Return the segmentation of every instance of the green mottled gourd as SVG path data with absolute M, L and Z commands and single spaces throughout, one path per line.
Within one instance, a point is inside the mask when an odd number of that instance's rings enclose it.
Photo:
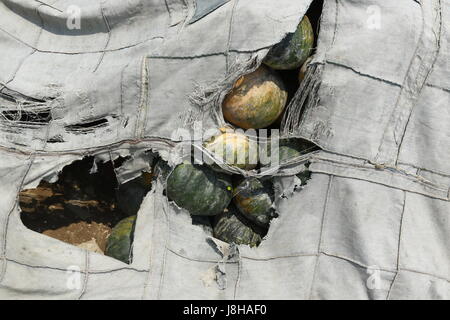
M 274 211 L 272 207 L 274 199 L 274 195 L 272 187 L 269 181 L 264 181 L 254 178 L 248 178 L 240 182 L 234 190 L 234 203 L 245 218 L 263 227 L 268 227 L 270 221 L 274 216 Z
M 305 15 L 294 33 L 290 33 L 279 43 L 273 46 L 265 58 L 264 63 L 270 67 L 277 70 L 290 70 L 299 68 L 306 60 L 311 55 L 314 44 L 314 34 L 311 23 L 306 15 Z
M 245 219 L 241 217 L 235 208 L 231 207 L 219 215 L 215 216 L 215 222 L 213 232 L 214 237 L 228 243 L 233 243 L 239 245 L 247 245 L 251 247 L 255 247 L 259 245 L 261 241 L 261 235 L 256 232 L 250 227 L 248 223 Z
M 279 165 L 287 164 L 290 161 L 304 154 L 314 151 L 317 147 L 312 143 L 306 140 L 294 138 L 288 139 L 280 139 L 279 142 L 278 148 L 276 148 L 275 152 L 278 152 L 278 159 Z M 268 155 L 271 156 L 272 149 L 270 145 L 268 145 Z M 270 165 L 273 164 L 272 159 L 271 160 Z
M 105 255 L 112 257 L 121 261 L 125 263 L 130 263 L 131 259 L 131 249 L 133 240 L 135 224 L 136 220 L 136 215 L 128 217 L 122 220 L 113 228 L 111 233 L 108 239 L 105 251 Z
M 187 210 L 193 215 L 213 216 L 220 213 L 228 206 L 232 199 L 232 186 L 231 177 L 223 173 L 217 172 L 205 166 L 194 165 L 186 162 L 177 166 L 170 174 L 167 180 L 167 186 L 166 191 L 168 198 L 174 201 L 178 206 Z

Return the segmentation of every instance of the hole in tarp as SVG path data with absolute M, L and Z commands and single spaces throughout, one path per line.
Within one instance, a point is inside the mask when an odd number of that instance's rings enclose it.
M 2 111 L 1 114 L 4 120 L 16 122 L 20 122 L 30 124 L 34 124 L 39 125 L 49 123 L 52 119 L 52 117 L 49 109 L 37 111 L 29 110 L 25 110 L 12 110 Z
M 104 118 L 100 119 L 98 119 L 70 125 L 66 125 L 65 127 L 67 131 L 77 132 L 81 133 L 85 133 L 93 131 L 95 129 L 106 126 L 108 124 L 108 120 Z
M 34 125 L 34 124 L 39 125 L 49 123 L 52 119 L 49 103 L 55 99 L 53 98 L 47 98 L 47 100 L 38 99 L 21 94 L 4 88 L 0 94 L 0 99 L 1 107 L 6 110 L 0 112 L 0 119 L 12 122 L 19 122 Z
M 323 4 L 323 0 L 314 0 L 311 4 L 308 10 L 307 9 L 306 15 L 311 23 L 312 28 L 314 32 L 314 43 L 313 50 L 310 56 L 314 55 L 316 50 L 320 26 L 320 18 L 322 14 Z M 288 97 L 287 101 L 286 106 L 290 104 L 291 100 L 293 99 L 296 94 L 300 84 L 299 79 L 299 69 L 292 70 L 276 70 L 281 78 L 282 79 L 288 93 Z M 280 126 L 284 113 L 280 116 L 279 120 L 272 125 L 271 128 L 277 128 Z
M 113 162 L 94 163 L 94 157 L 86 157 L 81 160 L 76 161 L 65 167 L 61 171 L 56 182 L 52 183 L 41 181 L 37 188 L 22 190 L 19 195 L 19 203 L 21 211 L 21 220 L 26 227 L 32 230 L 82 248 L 111 256 L 126 263 L 130 263 L 131 245 L 133 239 L 134 221 L 143 199 L 151 187 L 152 174 L 144 172 L 137 178 L 119 186 L 114 170 L 118 168 L 128 159 L 120 157 Z
M 267 234 L 273 219 L 278 218 L 278 213 L 275 206 L 277 194 L 273 176 L 253 177 L 245 177 L 239 174 L 232 174 L 219 169 L 215 164 L 207 165 L 193 164 L 186 161 L 172 169 L 162 160 L 156 170 L 157 174 L 163 174 L 163 181 L 166 181 L 165 195 L 168 200 L 190 213 L 193 225 L 200 226 L 205 233 L 230 244 L 247 245 L 251 247 L 258 247 Z M 303 155 L 318 150 L 316 146 L 302 139 L 292 138 L 279 140 L 279 163 L 296 166 L 294 162 Z M 296 175 L 300 180 L 294 191 L 301 191 L 311 177 L 308 162 L 304 166 L 304 170 L 299 166 Z M 282 198 L 287 196 L 280 194 Z

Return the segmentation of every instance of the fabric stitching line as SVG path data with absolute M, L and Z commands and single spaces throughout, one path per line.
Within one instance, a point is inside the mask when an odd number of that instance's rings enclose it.
M 100 9 L 102 16 L 102 17 L 107 28 L 108 32 L 106 43 L 103 50 L 98 62 L 96 66 L 93 71 L 94 74 L 98 69 L 104 58 L 105 54 L 105 52 L 110 42 L 111 36 L 111 31 L 109 23 L 106 16 L 105 17 L 103 5 L 103 1 L 100 1 L 99 6 L 100 4 Z
M 439 89 L 445 92 L 450 93 L 450 89 L 448 88 L 443 87 L 429 83 L 428 83 L 426 84 L 425 85 L 425 86 L 437 89 Z
M 17 207 L 19 194 L 20 190 L 22 190 L 25 180 L 30 170 L 35 159 L 35 155 L 31 155 L 29 159 L 30 163 L 25 171 L 18 189 L 16 197 L 11 209 L 5 218 L 5 222 L 3 228 L 2 246 L 2 250 L 1 255 L 6 258 L 7 254 L 7 239 L 9 223 L 10 217 L 16 207 Z M 2 264 L 2 269 L 0 273 L 0 285 L 3 281 L 6 273 L 7 264 L 6 262 Z M 3 260 L 6 261 L 6 259 Z
M 155 257 L 155 252 L 156 250 L 154 246 L 154 241 L 152 241 L 151 240 L 148 261 L 148 266 L 149 266 L 146 279 L 143 286 L 143 293 L 141 299 L 142 300 L 144 300 L 148 286 L 149 286 L 152 280 L 151 278 L 152 270 L 154 265 L 153 260 L 154 255 Z M 156 230 L 156 222 L 155 224 L 156 218 L 156 214 L 157 210 L 154 210 L 153 211 L 152 218 L 153 222 L 152 229 L 152 237 L 151 235 L 152 240 L 155 236 Z M 155 209 L 155 202 L 152 198 L 153 208 L 154 209 Z
M 32 269 L 48 269 L 46 270 L 56 271 L 67 272 L 67 269 L 60 268 L 56 267 L 46 266 L 33 265 L 26 263 L 20 262 L 13 259 L 7 258 L 5 258 L 6 261 L 16 264 Z M 108 274 L 123 271 L 130 271 L 140 273 L 148 272 L 148 270 L 143 270 L 137 269 L 130 267 L 125 267 L 121 268 L 106 270 L 91 270 L 90 273 L 94 275 L 99 274 Z M 81 273 L 86 273 L 83 271 L 78 271 Z
M 162 289 L 165 277 L 166 268 L 167 253 L 168 249 L 168 245 L 170 242 L 170 235 L 171 231 L 170 226 L 170 216 L 168 215 L 166 209 L 168 208 L 163 208 L 163 212 L 165 220 L 166 227 L 164 240 L 163 251 L 161 266 L 160 280 L 158 288 L 157 299 L 159 300 L 161 299 Z M 163 207 L 167 206 L 168 202 L 164 202 Z
M 359 75 L 365 77 L 383 82 L 393 86 L 400 87 L 402 87 L 402 85 L 392 81 L 382 78 L 378 77 L 359 71 L 352 67 L 335 61 L 329 60 L 327 58 L 326 63 L 340 67 L 350 70 Z
M 32 48 L 33 50 L 30 54 L 23 58 L 21 62 L 19 64 L 14 73 L 8 81 L 4 84 L 2 84 L 2 88 L 0 90 L 1 91 L 5 88 L 7 88 L 7 85 L 13 81 L 16 78 L 17 74 L 23 65 L 25 61 L 35 53 L 36 53 L 37 49 L 36 49 L 42 34 L 44 22 L 39 12 L 39 8 L 44 5 L 42 4 L 41 4 L 37 7 L 36 7 L 35 11 L 40 20 L 41 24 L 39 32 L 37 36 L 34 44 Z M 2 29 L 0 28 L 0 30 L 4 30 Z
M 83 286 L 79 296 L 77 299 L 77 300 L 81 300 L 87 289 L 87 286 L 89 278 L 89 256 L 90 255 L 89 251 L 85 250 L 85 268 Z
M 396 280 L 399 273 L 401 250 L 401 246 L 402 238 L 401 240 L 403 225 L 403 221 L 405 212 L 406 202 L 407 193 L 405 191 L 404 193 L 404 197 L 402 211 L 400 219 L 399 237 L 397 251 L 396 272 L 392 281 L 390 285 L 388 293 L 386 297 L 386 300 L 390 300 L 390 296 Z
M 56 54 L 71 55 L 87 54 L 108 53 L 132 48 L 134 47 L 156 39 L 165 39 L 161 36 L 155 36 L 144 40 L 135 44 L 124 46 L 119 48 L 103 50 L 99 50 L 80 52 L 62 52 L 48 50 L 44 50 L 38 49 L 22 41 L 0 27 L 0 31 L 2 31 L 15 40 L 32 49 L 40 53 Z M 221 52 L 203 53 L 187 56 L 149 56 L 149 58 L 153 58 L 172 59 L 195 59 L 213 56 L 226 55 L 226 51 Z M 265 46 L 259 48 L 246 50 L 230 49 L 229 52 L 236 53 L 248 53 L 248 54 L 257 52 L 268 49 L 272 46 Z
M 333 34 L 332 41 L 328 49 L 327 48 L 328 53 L 333 47 L 335 43 L 336 37 L 337 39 L 338 22 L 339 8 L 339 4 L 338 0 L 335 0 L 335 22 L 334 24 L 335 26 Z
M 409 120 L 414 108 L 414 104 L 409 103 L 411 106 L 405 110 L 399 110 L 399 104 L 402 97 L 406 97 L 408 100 L 412 100 L 414 93 L 408 92 L 406 91 L 405 86 L 407 80 L 413 76 L 411 73 L 415 58 L 420 56 L 419 50 L 423 47 L 424 38 L 426 31 L 426 26 L 424 10 L 424 3 L 421 3 L 422 21 L 422 30 L 412 59 L 411 60 L 403 82 L 402 89 L 398 96 L 396 104 L 384 132 L 377 154 L 376 159 L 380 157 L 382 148 L 386 145 L 386 136 L 389 128 L 389 124 L 393 124 L 394 141 L 396 144 L 396 150 L 397 154 L 395 158 L 397 162 L 400 145 L 397 141 L 396 134 L 399 127 L 404 121 L 405 116 L 408 116 L 408 120 L 405 124 L 401 139 L 403 139 L 407 126 Z M 421 71 L 424 68 L 423 57 L 418 65 L 418 70 L 415 75 L 415 79 L 414 83 L 416 83 Z M 426 81 L 426 76 L 420 89 L 416 94 L 418 96 Z M 436 60 L 436 56 L 430 67 L 432 68 Z M 426 52 L 427 56 L 430 52 Z M 389 152 L 395 151 L 393 149 Z M 413 100 L 417 100 L 417 98 Z
M 450 173 L 446 173 L 433 169 L 421 167 L 408 162 L 398 162 L 398 165 L 403 165 L 410 166 L 410 167 L 421 171 L 425 171 L 441 177 L 444 178 L 450 178 Z
M 196 262 L 207 263 L 211 263 L 213 264 L 217 263 L 217 260 L 209 260 L 192 258 L 181 254 L 177 252 L 170 248 L 167 248 L 168 251 L 179 257 L 190 261 Z M 238 262 L 236 261 L 224 261 L 224 263 L 229 264 L 235 264 Z
M 405 162 L 399 162 L 398 165 L 403 165 L 410 166 L 411 168 L 419 170 L 428 172 L 439 176 L 445 178 L 450 178 L 450 173 L 446 173 L 431 169 L 417 166 L 411 163 Z M 367 159 L 363 157 L 359 157 L 351 155 L 343 154 L 331 151 L 326 150 L 321 150 L 321 152 L 328 154 L 346 157 L 347 158 L 368 162 L 368 160 Z M 318 156 L 314 156 L 314 158 L 321 159 L 320 155 Z M 369 162 L 369 163 L 374 164 L 374 163 Z M 322 159 L 326 159 L 328 158 L 324 158 Z
M 427 56 L 434 55 L 434 58 L 430 66 L 427 70 L 426 74 L 417 94 L 417 100 L 425 85 L 427 80 L 433 69 L 438 57 L 440 50 L 440 45 L 442 29 L 442 12 L 440 0 L 436 0 L 439 5 L 439 14 L 438 12 L 439 20 L 439 32 L 436 41 L 437 46 L 437 50 L 433 52 L 427 52 Z M 398 145 L 396 157 L 396 163 L 397 163 L 400 153 L 405 134 L 409 124 L 410 119 L 414 111 L 414 104 L 409 113 L 408 118 L 405 124 L 405 126 L 401 135 L 400 143 Z M 420 71 L 416 73 L 415 83 L 416 83 L 421 73 Z M 422 62 L 419 69 L 425 69 L 426 65 Z M 396 132 L 398 126 L 402 122 L 398 121 L 394 133 Z M 421 61 L 425 60 L 423 57 Z
M 129 67 L 130 63 L 127 63 L 123 68 L 120 74 L 121 79 L 120 80 L 120 116 L 123 122 L 125 120 L 124 107 L 124 103 L 123 99 L 124 93 L 124 74 L 125 70 Z M 127 127 L 123 125 L 126 124 L 122 122 L 122 123 L 121 126 L 119 126 L 117 126 L 117 134 L 116 136 L 118 140 L 120 137 L 120 131 L 121 127 Z
M 422 30 L 413 55 L 409 63 L 408 69 L 403 80 L 402 89 L 399 94 L 395 105 L 392 111 L 388 122 L 387 123 L 383 132 L 383 136 L 380 143 L 377 154 L 374 159 L 378 159 L 381 155 L 382 149 L 386 143 L 387 139 L 387 134 L 389 130 L 390 125 L 393 121 L 395 127 L 396 122 L 395 118 L 398 112 L 398 105 L 401 97 L 404 90 L 404 85 L 409 77 L 413 64 L 414 59 L 420 46 L 421 40 L 424 36 L 425 24 L 424 19 L 423 8 L 421 3 L 419 3 L 422 11 Z
M 407 268 L 400 268 L 399 271 L 404 271 L 413 273 L 417 273 L 418 274 L 430 276 L 438 279 L 443 280 L 450 283 L 450 279 L 446 278 L 446 277 L 429 273 L 417 270 L 415 270 Z
M 58 54 L 65 55 L 74 55 L 89 54 L 93 54 L 107 52 L 114 52 L 118 51 L 132 48 L 143 44 L 150 41 L 157 39 L 164 39 L 164 36 L 154 36 L 150 38 L 145 39 L 134 44 L 127 45 L 117 48 L 105 50 L 96 50 L 90 51 L 74 52 L 58 51 L 46 50 L 38 49 L 38 48 L 23 41 L 2 28 L 0 26 L 0 31 L 2 31 L 10 37 L 23 45 L 40 53 Z
M 408 192 L 413 194 L 417 194 L 428 198 L 442 200 L 448 202 L 450 198 L 445 197 L 441 197 L 437 195 L 418 192 L 419 191 L 413 191 L 402 188 L 389 185 L 385 183 L 375 181 L 367 180 L 363 178 L 346 176 L 342 174 L 335 173 L 331 173 L 325 170 L 322 170 L 314 169 L 314 171 L 312 172 L 326 174 L 332 176 L 344 178 L 348 179 L 352 179 L 362 181 L 376 184 L 384 186 L 389 188 L 403 191 Z
M 443 192 L 447 192 L 447 186 L 442 185 L 438 185 L 421 177 L 416 175 L 412 175 L 402 171 L 403 170 L 396 169 L 395 172 L 390 170 L 389 169 L 389 173 L 393 174 L 399 177 L 404 178 L 410 181 L 410 182 L 418 184 L 428 188 L 434 189 L 434 190 Z M 363 165 L 351 164 L 330 159 L 326 159 L 317 157 L 313 158 L 320 161 L 316 163 L 325 162 L 329 163 L 329 165 L 337 167 L 346 169 L 346 168 L 350 169 L 354 169 L 358 171 L 369 172 L 378 172 L 377 168 L 364 167 Z M 387 172 L 385 171 L 381 171 L 382 173 Z
M 236 282 L 234 288 L 233 299 L 236 300 L 238 295 L 238 291 L 241 278 L 242 266 L 242 261 L 238 247 L 236 247 L 238 258 L 237 269 L 237 273 Z
M 271 257 L 261 258 L 257 258 L 246 256 L 242 256 L 243 260 L 244 259 L 255 261 L 267 261 L 281 259 L 297 258 L 302 257 L 311 257 L 316 256 L 316 257 L 320 254 L 316 253 L 309 253 L 311 254 L 305 253 L 299 253 L 297 254 L 287 255 Z
M 322 238 L 325 222 L 326 214 L 328 207 L 329 198 L 330 198 L 332 184 L 333 180 L 333 176 L 331 175 L 330 174 L 327 189 L 327 191 L 324 203 L 322 218 L 321 227 L 319 235 L 319 241 L 318 245 L 316 262 L 314 267 L 313 274 L 311 282 L 310 290 L 308 300 L 311 300 L 313 292 L 315 280 L 316 280 L 318 266 L 319 264 L 320 253 L 322 252 Z
M 371 267 L 348 257 L 346 257 L 342 255 L 332 253 L 323 251 L 319 252 L 324 255 L 342 260 L 343 260 L 356 265 L 362 268 L 368 269 Z M 378 267 L 379 270 L 382 271 L 390 273 L 395 273 L 396 271 L 395 269 L 391 269 L 382 267 Z
M 238 2 L 240 1 L 238 0 L 233 0 L 233 6 L 231 10 L 231 14 L 229 24 L 228 37 L 225 55 L 226 63 L 226 76 L 229 72 L 229 56 L 231 45 L 233 30 L 233 26 L 234 16 Z
M 148 65 L 147 56 L 142 59 L 141 69 L 140 98 L 138 108 L 138 114 L 136 119 L 135 132 L 135 138 L 142 138 L 144 129 L 141 127 L 145 126 L 141 123 L 146 119 L 142 119 L 142 113 L 145 111 L 142 109 L 146 108 L 149 81 L 148 74 Z

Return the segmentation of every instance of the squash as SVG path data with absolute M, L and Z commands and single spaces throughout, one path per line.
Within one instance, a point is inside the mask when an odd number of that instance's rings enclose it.
M 144 198 L 151 188 L 151 183 L 152 175 L 149 173 L 145 172 L 140 176 L 119 186 L 118 190 L 116 191 L 117 203 L 117 207 L 123 212 L 129 216 L 137 214 L 138 211 Z
M 259 245 L 262 239 L 260 234 L 253 229 L 249 224 L 237 211 L 232 205 L 230 208 L 222 213 L 216 216 L 213 231 L 213 236 L 216 238 L 228 243 L 233 243 L 239 245 L 249 245 L 250 247 L 254 247 Z
M 311 23 L 306 15 L 305 15 L 294 33 L 290 33 L 279 43 L 273 46 L 265 58 L 263 63 L 272 68 L 278 70 L 290 70 L 299 68 L 311 54 L 314 44 L 314 34 Z
M 194 165 L 188 162 L 184 162 L 176 167 L 169 175 L 167 179 L 167 184 L 166 191 L 168 198 L 174 201 L 178 206 L 187 210 L 193 215 L 199 215 L 210 216 L 215 215 L 223 211 L 232 200 L 232 188 L 231 177 L 223 173 L 213 171 L 212 169 L 205 166 Z
M 134 234 L 135 225 L 136 219 L 136 215 L 128 217 L 122 220 L 113 228 L 111 233 L 107 241 L 105 252 L 105 255 L 112 257 L 121 261 L 125 263 L 130 263 L 132 254 L 131 250 Z
M 287 164 L 291 160 L 295 158 L 315 150 L 318 148 L 314 144 L 306 140 L 294 138 L 289 138 L 287 139 L 280 139 L 278 148 L 275 152 L 278 150 L 279 160 L 279 165 Z M 271 149 L 270 145 L 268 145 L 268 155 L 270 156 L 272 150 Z M 271 165 L 272 163 L 268 164 Z
M 234 195 L 233 202 L 245 218 L 263 227 L 267 227 L 272 217 L 274 217 L 274 211 L 272 207 L 274 200 L 274 193 L 271 185 L 269 181 L 264 181 L 254 178 L 247 178 L 240 182 L 234 190 Z
M 260 66 L 257 70 L 252 73 L 246 75 L 237 80 L 232 90 L 228 93 L 223 102 L 222 109 L 225 120 L 235 125 L 244 129 L 248 129 L 252 128 L 257 129 L 264 128 L 276 121 L 285 108 L 288 94 L 281 79 L 275 72 L 264 66 Z
M 247 171 L 253 169 L 257 166 L 258 160 L 258 146 L 256 141 L 250 139 L 249 137 L 242 133 L 230 131 L 225 129 L 221 129 L 222 134 L 213 138 L 205 144 L 205 148 L 228 165 L 237 167 Z

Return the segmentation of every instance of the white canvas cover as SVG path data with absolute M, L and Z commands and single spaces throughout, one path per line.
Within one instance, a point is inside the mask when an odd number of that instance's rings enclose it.
M 129 155 L 133 157 L 118 173 L 119 181 L 128 181 L 148 165 L 145 150 L 151 149 L 176 164 L 180 142 L 172 137 L 173 132 L 199 120 L 205 129 L 219 127 L 224 123 L 218 108 L 228 87 L 241 74 L 258 66 L 269 48 L 295 29 L 310 5 L 311 0 L 239 0 L 221 1 L 183 0 L 81 1 L 53 0 L 5 0 L 0 3 L 0 134 L 0 299 L 442 299 L 450 299 L 450 44 L 450 2 L 445 0 L 324 0 L 317 52 L 304 83 L 290 107 L 293 116 L 304 110 L 302 118 L 287 120 L 284 133 L 312 141 L 323 150 L 308 156 L 313 174 L 305 188 L 297 188 L 297 177 L 276 173 L 278 219 L 273 220 L 268 235 L 258 248 L 228 246 L 197 225 L 193 225 L 189 214 L 163 197 L 163 181 L 157 182 L 144 201 L 138 214 L 131 265 L 78 248 L 27 229 L 20 220 L 18 191 L 37 186 L 42 179 L 53 181 L 64 166 L 87 155 L 95 155 L 98 162 Z

